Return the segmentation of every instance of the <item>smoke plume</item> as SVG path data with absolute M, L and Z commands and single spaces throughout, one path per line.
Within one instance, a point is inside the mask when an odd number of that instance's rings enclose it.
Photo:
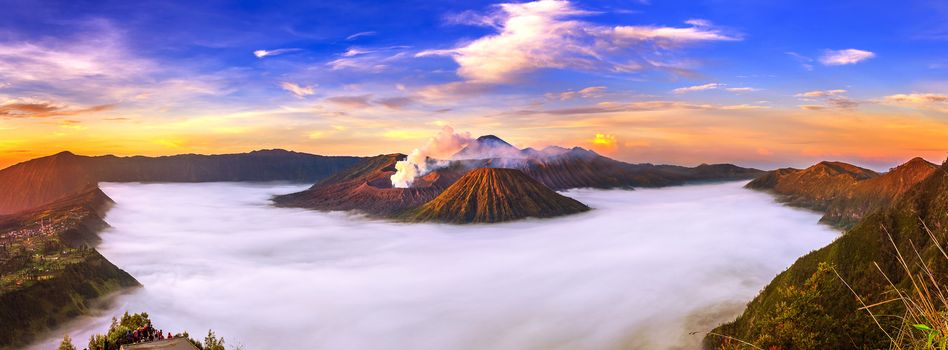
M 414 149 L 408 156 L 406 160 L 397 162 L 395 166 L 397 172 L 391 176 L 391 180 L 394 187 L 401 188 L 405 188 L 410 187 L 416 178 L 424 175 L 431 171 L 443 166 L 447 163 L 444 159 L 449 158 L 473 140 L 469 133 L 456 133 L 452 127 L 448 126 L 444 126 L 436 136 L 429 139 L 423 147 Z

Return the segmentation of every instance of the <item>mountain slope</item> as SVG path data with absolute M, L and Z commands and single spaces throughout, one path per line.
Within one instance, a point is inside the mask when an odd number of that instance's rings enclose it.
M 406 156 L 402 154 L 390 154 L 372 157 L 301 192 L 274 197 L 275 205 L 287 207 L 302 207 L 311 209 L 333 211 L 343 211 L 356 210 L 374 216 L 390 216 L 409 208 L 416 207 L 432 199 L 451 184 L 457 177 L 442 176 L 442 172 L 433 172 L 418 180 L 415 188 L 393 188 L 390 177 L 395 173 L 395 163 Z
M 27 162 L 17 164 L 0 171 L 0 213 L 11 213 L 39 206 L 77 193 L 96 184 L 97 180 L 89 170 L 84 158 L 68 152 L 63 152 L 54 155 L 35 159 Z
M 139 284 L 134 278 L 108 261 L 95 250 L 89 247 L 99 242 L 98 232 L 109 225 L 101 218 L 113 201 L 93 185 L 85 191 L 30 210 L 0 217 L 0 326 L 0 348 L 14 347 L 26 344 L 36 335 L 92 309 L 96 299 Z
M 896 247 L 905 257 L 913 274 L 921 271 L 919 261 L 923 261 L 932 272 L 936 281 L 948 281 L 948 262 L 925 229 L 930 228 L 934 237 L 943 240 L 948 234 L 948 160 L 943 165 L 908 190 L 894 203 L 869 215 L 831 244 L 801 257 L 789 268 L 774 279 L 748 306 L 744 313 L 733 322 L 718 327 L 714 332 L 753 342 L 760 347 L 800 348 L 802 344 L 809 344 L 818 348 L 852 348 L 854 343 L 865 348 L 889 348 L 888 339 L 864 311 L 858 309 L 863 306 L 854 295 L 824 264 L 839 273 L 839 277 L 846 281 L 867 306 L 893 298 L 889 285 L 880 270 L 899 288 L 909 288 L 911 283 L 897 258 Z M 892 302 L 873 308 L 875 315 L 899 315 L 903 312 L 900 302 Z M 900 326 L 899 319 L 881 316 L 880 322 L 891 333 Z M 712 348 L 721 343 L 721 337 L 707 336 L 705 346 Z M 806 341 L 819 342 L 814 345 Z
M 409 221 L 438 221 L 452 223 L 487 223 L 509 221 L 530 217 L 545 218 L 571 214 L 590 210 L 587 206 L 575 200 L 556 193 L 522 172 L 514 169 L 488 168 L 480 168 L 469 172 L 431 201 L 403 216 Z
M 192 154 L 160 157 L 124 157 L 108 156 L 88 157 L 65 152 L 20 163 L 0 171 L 0 213 L 11 213 L 35 207 L 77 193 L 100 181 L 115 182 L 196 182 L 219 181 L 293 181 L 310 182 L 327 177 L 362 160 L 356 157 L 327 157 L 280 150 L 266 150 L 240 154 L 212 155 L 196 155 Z

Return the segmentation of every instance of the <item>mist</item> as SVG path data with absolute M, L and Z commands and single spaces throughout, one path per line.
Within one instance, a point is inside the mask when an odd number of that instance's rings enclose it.
M 157 327 L 202 338 L 210 327 L 230 344 L 242 344 L 245 349 L 305 348 L 313 349 L 697 349 L 702 335 L 688 335 L 733 319 L 766 283 L 800 256 L 833 240 L 839 232 L 818 224 L 818 213 L 781 206 L 766 194 L 742 189 L 743 182 L 634 190 L 575 190 L 565 193 L 594 208 L 591 212 L 563 218 L 485 225 L 402 224 L 368 219 L 356 215 L 270 207 L 269 196 L 303 190 L 305 186 L 277 184 L 103 184 L 103 190 L 119 203 L 105 218 L 114 227 L 102 233 L 101 253 L 138 279 L 145 287 L 115 298 L 106 309 L 68 325 L 35 347 L 44 349 L 68 332 L 81 349 L 92 332 L 104 332 L 112 316 L 125 312 L 148 312 Z

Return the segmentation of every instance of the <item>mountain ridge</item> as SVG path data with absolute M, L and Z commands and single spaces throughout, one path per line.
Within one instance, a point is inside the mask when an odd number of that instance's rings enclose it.
M 777 195 L 779 200 L 790 205 L 816 210 L 824 213 L 821 222 L 844 228 L 850 227 L 867 215 L 893 201 L 912 186 L 921 181 L 935 170 L 938 166 L 919 157 L 915 157 L 885 173 L 880 173 L 843 162 L 823 161 L 804 169 L 783 168 L 768 172 L 747 184 L 746 188 L 770 191 Z
M 274 149 L 245 153 L 214 155 L 185 154 L 172 156 L 150 157 L 141 156 L 119 157 L 113 155 L 95 156 L 81 156 L 68 151 L 19 163 L 0 170 L 0 214 L 25 210 L 55 201 L 77 193 L 99 182 L 196 182 L 219 181 L 289 181 L 310 182 L 318 180 L 349 167 L 362 159 L 358 157 L 331 157 Z

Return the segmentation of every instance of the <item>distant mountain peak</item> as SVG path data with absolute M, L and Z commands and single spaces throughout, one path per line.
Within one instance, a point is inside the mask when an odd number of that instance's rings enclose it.
M 457 159 L 478 159 L 501 158 L 523 158 L 524 154 L 518 149 L 509 143 L 494 135 L 485 135 L 479 137 L 470 143 L 458 152 L 454 154 L 452 158 Z
M 859 179 L 865 179 L 880 175 L 874 171 L 856 166 L 848 163 L 836 161 L 822 161 L 804 170 L 808 172 L 814 172 L 821 171 L 833 175 L 847 175 Z
M 937 168 L 937 165 L 926 160 L 920 157 L 915 157 L 900 165 L 893 169 L 893 170 L 901 168 L 916 168 L 920 167 L 925 168 Z

